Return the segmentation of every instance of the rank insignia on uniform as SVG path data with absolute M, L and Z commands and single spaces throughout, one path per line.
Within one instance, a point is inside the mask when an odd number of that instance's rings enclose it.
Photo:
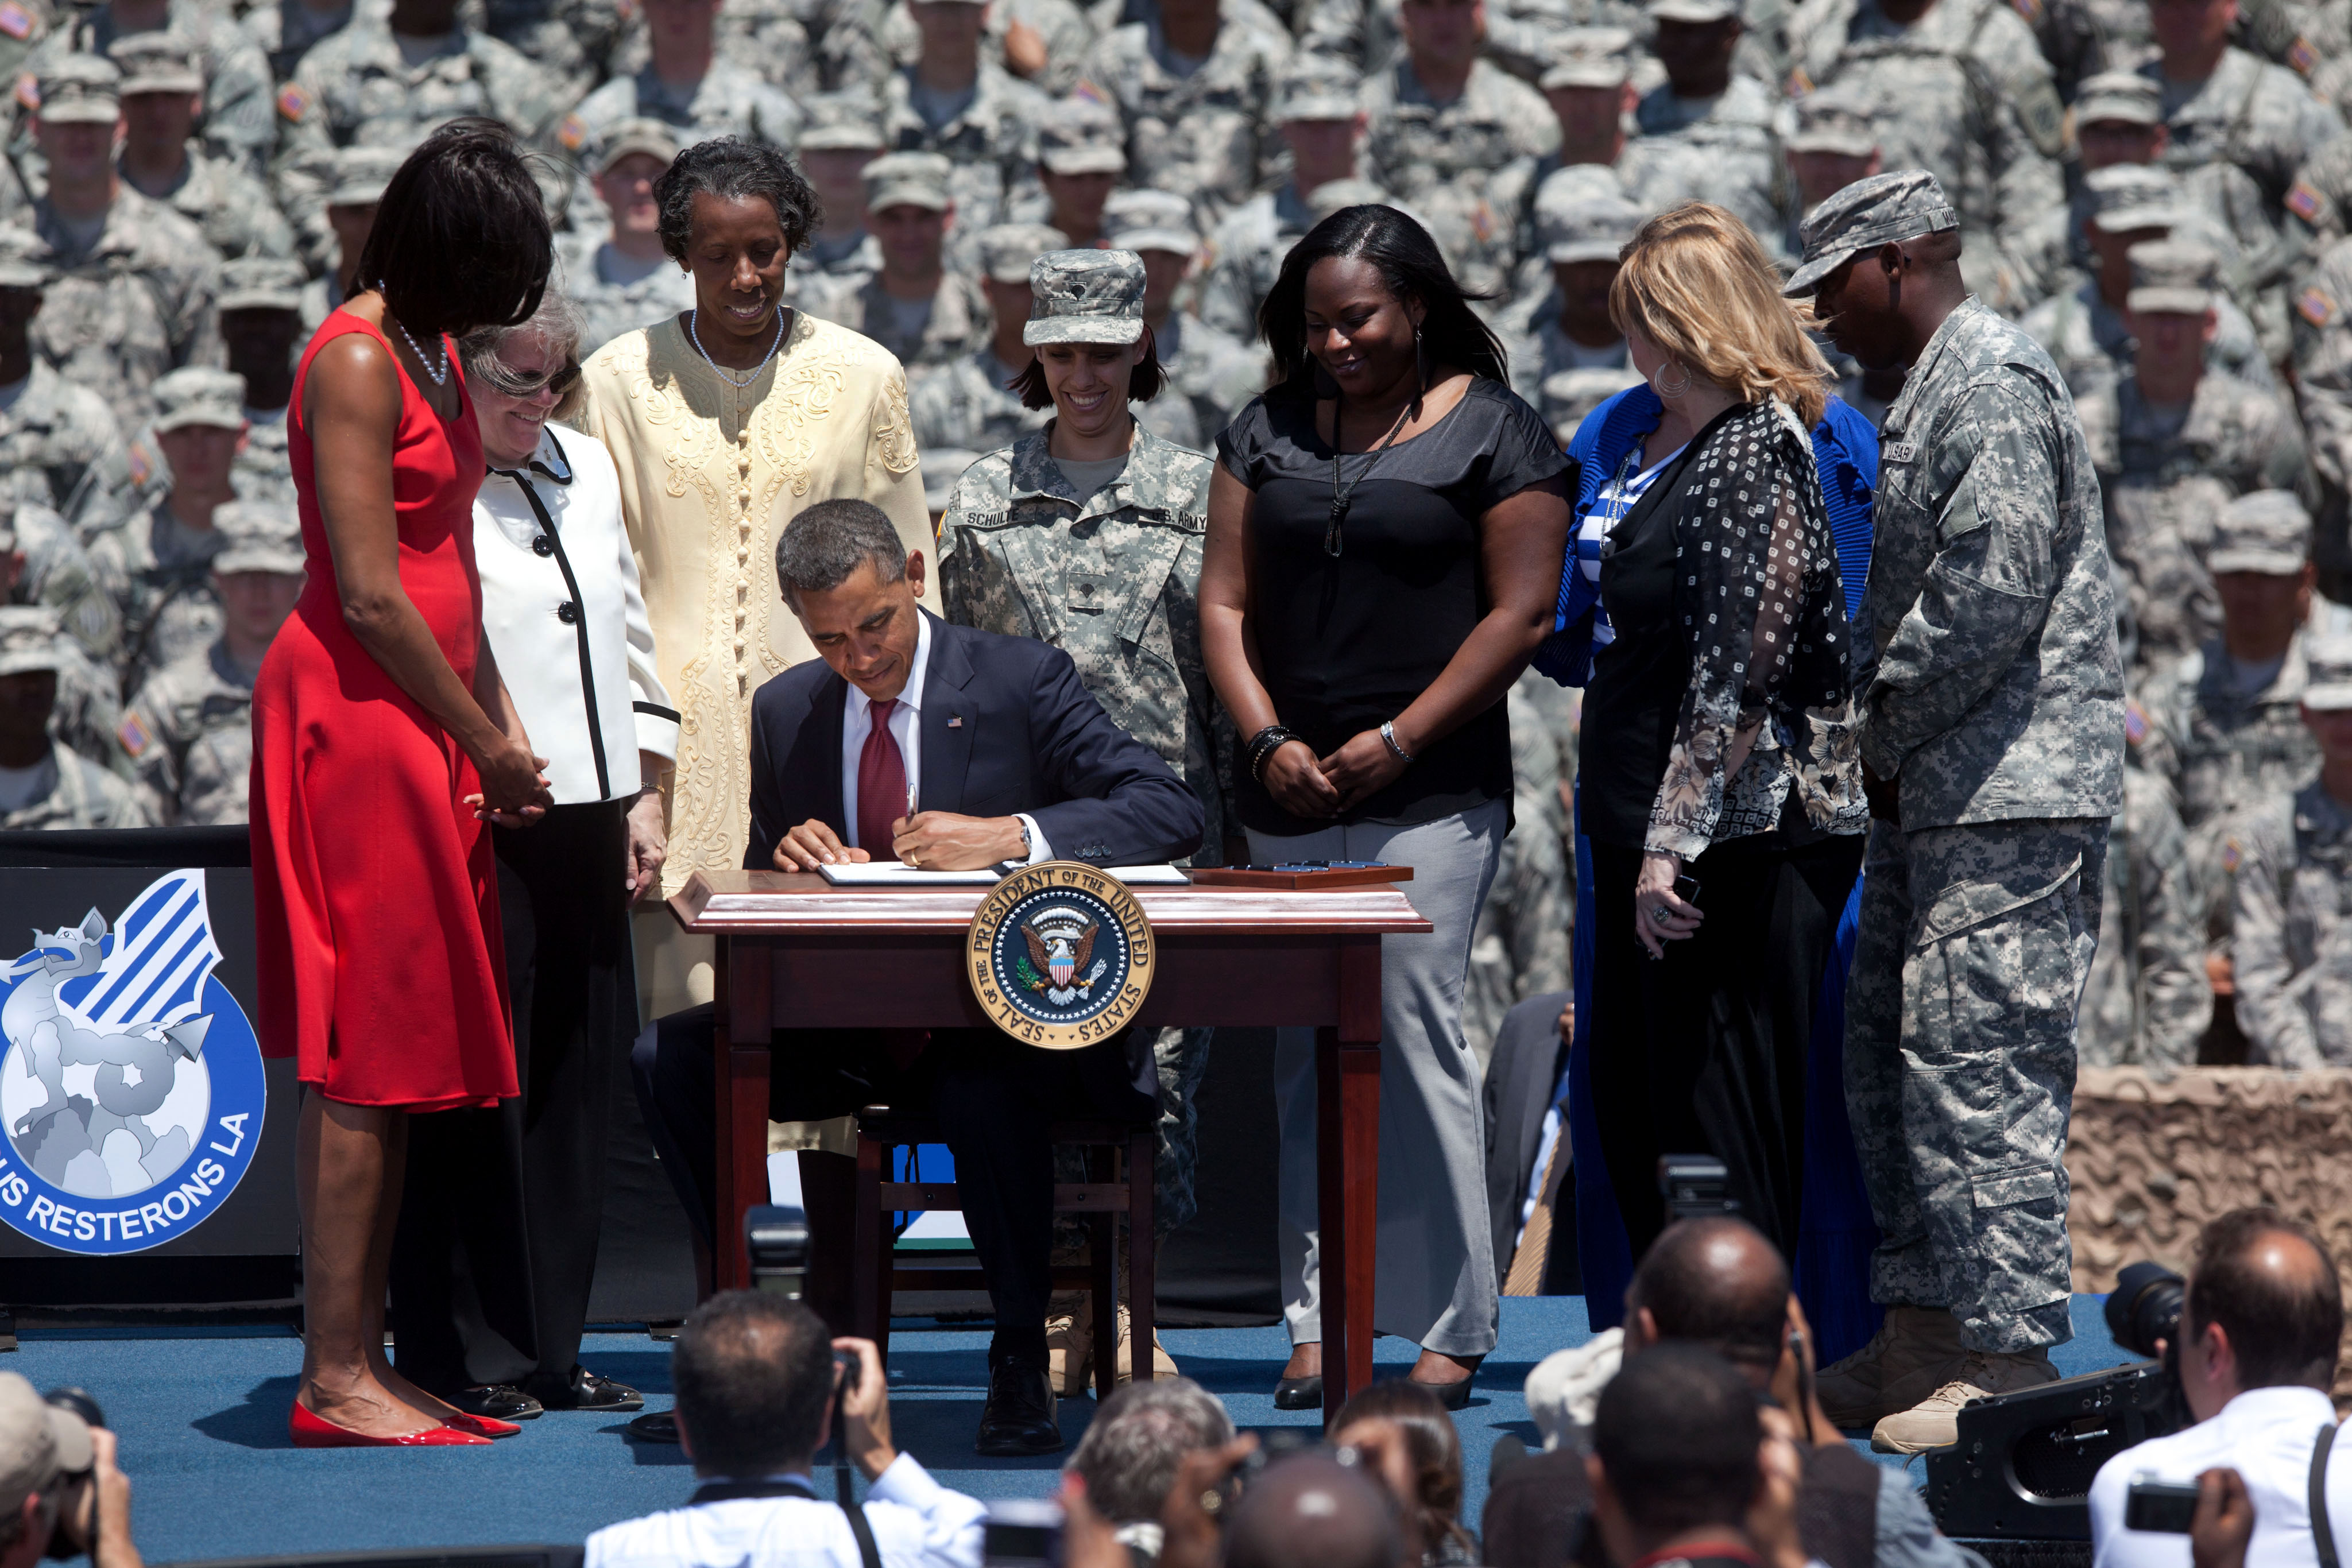
M 2289 210 L 2308 222 L 2316 222 L 2316 216 L 2324 202 L 2318 192 L 2306 182 L 2299 180 L 2291 187 L 2283 203 Z
M 15 0 L 6 0 L 0 4 L 0 32 L 20 40 L 27 37 L 34 26 L 33 16 Z
M 2297 298 L 2297 311 L 2314 327 L 2324 329 L 2334 323 L 2338 312 L 2336 303 L 2330 296 L 2315 285 L 2305 288 Z
M 968 974 L 977 999 L 997 1026 L 1018 1040 L 1050 1050 L 1075 1050 L 1109 1037 L 1129 1024 L 1148 994 L 1156 956 L 1151 927 L 1134 894 L 1115 877 L 1083 862 L 1054 861 L 1013 872 L 982 901 L 971 924 L 965 947 Z
M 567 152 L 577 152 L 586 140 L 587 131 L 584 124 L 577 114 L 568 115 L 559 127 L 556 139 Z
M 2309 78 L 2318 63 L 2318 56 L 2312 45 L 2305 38 L 2298 37 L 2284 53 L 2284 62 L 2300 75 Z
M 280 115 L 290 122 L 300 122 L 308 113 L 311 101 L 309 92 L 297 82 L 289 81 L 280 86 L 275 97 L 276 105 Z
M 37 76 L 28 71 L 20 74 L 16 84 L 15 96 L 19 104 L 29 110 L 37 111 L 40 101 Z
M 135 759 L 142 756 L 144 751 L 152 742 L 152 737 L 138 714 L 134 712 L 124 718 L 118 729 L 117 737 L 127 754 Z

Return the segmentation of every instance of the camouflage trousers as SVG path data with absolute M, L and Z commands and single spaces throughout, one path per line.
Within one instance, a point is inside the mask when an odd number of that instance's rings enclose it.
M 2064 1154 L 2075 1073 L 2075 1018 L 2096 945 L 2107 823 L 2104 819 L 2021 821 L 1927 829 L 1907 834 L 1885 821 L 1871 827 L 1856 949 L 1845 997 L 1844 1076 L 1849 1114 L 1880 1239 L 1872 1265 L 1871 1297 L 1883 1304 L 1948 1308 L 1959 1322 L 1962 1343 L 1982 1352 L 2018 1352 L 2069 1340 L 2071 1277 Z
M 1154 1179 L 1154 1239 L 1161 1239 L 1195 1217 L 1198 1119 L 1196 1099 L 1208 1061 L 1213 1028 L 1159 1030 L 1152 1042 L 1160 1100 Z M 1076 1215 L 1056 1215 L 1055 1253 L 1062 1261 L 1082 1254 L 1087 1240 L 1083 1221 Z M 1057 1183 L 1087 1182 L 1083 1149 L 1058 1146 L 1054 1153 Z

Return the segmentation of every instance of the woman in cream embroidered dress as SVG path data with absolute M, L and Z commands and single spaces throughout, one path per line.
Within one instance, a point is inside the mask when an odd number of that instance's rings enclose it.
M 862 497 L 885 510 L 909 550 L 933 548 L 901 370 L 894 357 L 866 338 L 781 306 L 787 259 L 812 231 L 815 200 L 782 153 L 728 138 L 684 151 L 656 185 L 664 248 L 695 280 L 695 309 L 607 343 L 583 368 L 589 402 L 580 422 L 613 455 L 654 633 L 660 677 L 680 706 L 677 761 L 667 784 L 669 838 L 661 894 L 674 894 L 695 872 L 740 869 L 746 853 L 750 702 L 763 682 L 815 652 L 781 600 L 773 562 L 778 535 L 801 510 L 826 498 Z M 712 999 L 710 941 L 681 933 L 667 911 L 649 900 L 636 914 L 638 988 L 644 1018 L 659 1018 Z

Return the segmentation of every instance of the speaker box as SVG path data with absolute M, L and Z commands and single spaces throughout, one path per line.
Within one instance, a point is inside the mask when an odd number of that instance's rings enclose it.
M 2090 1540 L 2087 1491 L 2100 1467 L 2116 1453 L 2180 1427 L 2184 1419 L 2172 1381 L 2159 1364 L 2147 1361 L 1969 1403 L 1957 1416 L 1958 1442 L 1927 1452 L 1927 1504 L 1940 1529 L 1949 1537 L 2046 1542 Z

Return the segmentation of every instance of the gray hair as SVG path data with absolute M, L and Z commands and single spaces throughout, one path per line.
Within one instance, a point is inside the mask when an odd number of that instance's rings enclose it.
M 1181 1459 L 1187 1453 L 1219 1446 L 1233 1439 L 1235 1428 L 1223 1404 L 1191 1377 L 1178 1377 L 1128 1384 L 1105 1403 L 1064 1468 L 1083 1477 L 1090 1502 L 1113 1522 L 1159 1519 Z
M 837 588 L 864 563 L 872 562 L 882 583 L 901 581 L 906 576 L 907 552 L 888 517 L 873 504 L 852 497 L 821 501 L 797 515 L 782 531 L 776 547 L 776 566 L 780 587 L 788 603 L 796 605 L 799 595 Z
M 531 316 L 517 325 L 482 327 L 466 334 L 458 343 L 459 357 L 468 382 L 484 377 L 494 391 L 501 382 L 518 378 L 502 356 L 509 349 L 526 341 L 537 341 L 560 352 L 566 360 L 578 361 L 585 323 L 584 310 L 551 284 L 544 291 L 538 308 Z M 584 402 L 584 383 L 576 381 L 559 401 L 548 417 L 554 423 L 568 422 Z

